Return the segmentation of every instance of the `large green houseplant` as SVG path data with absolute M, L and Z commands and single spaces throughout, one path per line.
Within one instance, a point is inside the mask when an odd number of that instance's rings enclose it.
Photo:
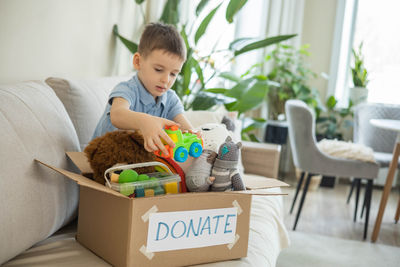
M 351 87 L 349 91 L 349 97 L 352 102 L 356 105 L 366 101 L 368 97 L 368 91 L 367 86 L 369 82 L 367 69 L 365 67 L 364 57 L 362 52 L 363 42 L 361 42 L 357 50 L 352 49 L 352 56 L 353 62 L 351 68 L 351 72 L 352 80 L 354 87 Z
M 308 84 L 309 80 L 316 77 L 316 75 L 305 62 L 305 58 L 309 55 L 308 49 L 309 45 L 304 45 L 299 48 L 292 46 L 278 44 L 274 50 L 265 58 L 266 62 L 271 62 L 272 68 L 267 76 L 269 80 L 276 82 L 276 86 L 271 86 L 269 91 L 267 100 L 268 104 L 268 119 L 277 120 L 280 115 L 285 113 L 285 102 L 290 99 L 300 99 L 316 109 L 319 105 L 318 98 L 318 90 L 311 88 Z
M 284 114 L 285 102 L 289 99 L 299 99 L 304 101 L 311 106 L 318 112 L 322 105 L 319 100 L 318 90 L 308 87 L 308 81 L 317 75 L 309 69 L 303 58 L 309 55 L 307 45 L 302 46 L 298 49 L 293 46 L 287 45 L 277 44 L 275 48 L 266 56 L 264 61 L 256 64 L 239 77 L 237 77 L 232 73 L 222 73 L 222 77 L 230 80 L 233 84 L 231 89 L 214 88 L 206 90 L 208 92 L 221 93 L 229 99 L 225 105 L 228 110 L 239 110 L 239 112 L 243 112 L 247 111 L 249 106 L 256 107 L 265 101 L 268 103 L 268 120 L 278 120 L 279 115 Z M 255 135 L 251 133 L 254 129 L 261 127 L 265 124 L 266 119 L 258 119 L 245 123 L 242 138 L 256 141 Z M 265 68 L 265 64 L 270 64 L 270 71 L 266 73 Z M 260 93 L 263 88 L 265 91 L 252 99 L 256 92 Z
M 323 109 L 317 114 L 316 119 L 316 128 L 317 140 L 326 139 L 333 139 L 344 140 L 344 132 L 347 128 L 347 130 L 353 126 L 353 112 L 352 110 L 353 104 L 351 100 L 349 102 L 348 107 L 344 108 L 338 108 L 337 106 L 338 100 L 334 96 L 330 96 L 326 101 Z
M 215 4 L 215 2 L 204 0 L 199 1 L 195 12 L 196 19 L 191 25 L 183 24 L 179 21 L 180 15 L 180 0 L 168 0 L 165 5 L 159 21 L 175 25 L 179 29 L 181 34 L 185 41 L 187 48 L 187 59 L 172 89 L 176 92 L 183 102 L 185 109 L 207 109 L 223 101 L 223 95 L 217 97 L 213 94 L 207 93 L 205 89 L 208 87 L 208 83 L 214 78 L 218 77 L 222 74 L 220 70 L 215 67 L 213 58 L 216 53 L 223 54 L 228 64 L 237 57 L 250 51 L 262 48 L 286 40 L 296 35 L 285 35 L 263 38 L 264 39 L 246 38 L 240 38 L 235 40 L 225 49 L 215 51 L 215 49 L 209 54 L 205 56 L 200 56 L 197 47 L 199 41 L 203 36 L 216 13 L 221 7 L 222 2 Z M 226 8 L 225 13 L 226 21 L 232 23 L 236 14 L 247 2 L 242 0 L 230 0 Z M 119 32 L 116 24 L 114 27 L 114 33 L 133 54 L 137 51 L 137 43 L 124 38 Z M 253 98 L 261 96 L 267 92 L 263 89 L 256 85 L 251 91 Z M 202 13 L 207 5 L 214 5 L 211 11 L 205 17 Z M 251 108 L 246 104 L 237 104 L 237 109 L 240 113 L 246 108 Z M 144 0 L 135 0 L 136 4 L 140 5 L 144 3 Z M 246 102 L 246 99 L 239 99 L 239 102 Z M 217 47 L 215 43 L 212 47 Z M 217 42 L 219 40 L 211 40 Z

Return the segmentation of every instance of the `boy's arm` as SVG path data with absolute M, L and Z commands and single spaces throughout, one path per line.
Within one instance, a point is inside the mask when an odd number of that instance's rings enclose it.
M 200 139 L 201 137 L 201 131 L 196 131 L 190 122 L 185 116 L 183 113 L 176 115 L 175 118 L 173 120 L 181 125 L 181 129 L 185 131 L 188 131 L 192 133 L 197 135 Z
M 181 125 L 181 129 L 184 130 L 192 131 L 194 127 L 192 125 L 189 121 L 185 116 L 183 113 L 181 113 L 174 117 L 174 121 Z
M 111 122 L 116 128 L 126 130 L 138 130 L 142 133 L 144 140 L 144 148 L 150 152 L 160 150 L 167 155 L 168 153 L 160 139 L 161 138 L 165 140 L 170 146 L 174 147 L 174 143 L 164 130 L 165 126 L 179 125 L 175 122 L 170 120 L 150 115 L 145 113 L 133 111 L 129 109 L 129 102 L 123 98 L 117 97 L 113 99 L 113 100 L 110 112 L 110 116 Z

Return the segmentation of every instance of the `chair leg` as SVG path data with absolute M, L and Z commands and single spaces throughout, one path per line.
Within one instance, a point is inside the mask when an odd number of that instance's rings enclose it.
M 399 199 L 396 212 L 395 219 L 395 220 L 396 225 L 398 221 L 400 216 L 400 196 Z
M 304 170 L 302 173 L 301 171 L 301 174 L 299 182 L 298 182 L 294 198 L 292 204 L 290 211 L 290 214 L 292 214 L 295 204 L 298 194 L 299 191 L 302 185 L 304 178 L 305 174 Z
M 357 213 L 358 207 L 359 194 L 360 190 L 361 180 L 360 178 L 354 178 L 357 180 L 356 183 L 356 194 L 355 205 L 354 218 L 354 222 L 356 222 Z
M 372 179 L 368 179 L 366 190 L 366 201 L 365 205 L 366 209 L 366 215 L 364 229 L 364 237 L 363 235 L 364 241 L 367 237 L 368 225 L 369 221 L 369 217 L 371 202 L 373 187 L 373 181 Z
M 360 220 L 363 216 L 366 204 L 367 193 L 367 189 L 365 189 L 364 198 L 362 206 L 361 214 L 360 215 Z
M 356 179 L 353 179 L 351 184 L 350 193 L 349 191 L 348 197 L 346 203 L 349 204 L 353 191 L 354 187 L 356 183 Z
M 298 209 L 295 221 L 293 228 L 293 231 L 296 230 L 297 222 L 298 224 L 298 219 L 299 219 L 302 208 L 307 192 L 311 178 L 312 174 L 308 172 L 307 177 L 303 191 L 303 192 Z

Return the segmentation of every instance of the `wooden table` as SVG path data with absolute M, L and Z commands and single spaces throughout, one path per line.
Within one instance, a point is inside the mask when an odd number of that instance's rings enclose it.
M 371 119 L 370 123 L 376 127 L 397 132 L 397 136 L 396 141 L 394 148 L 392 161 L 391 161 L 386 181 L 384 187 L 380 203 L 378 214 L 375 223 L 372 236 L 372 242 L 375 242 L 377 240 L 382 220 L 387 202 L 392 185 L 395 172 L 397 168 L 400 151 L 400 120 L 376 119 Z M 399 219 L 400 213 L 400 198 L 399 203 L 397 209 L 395 217 L 396 223 Z

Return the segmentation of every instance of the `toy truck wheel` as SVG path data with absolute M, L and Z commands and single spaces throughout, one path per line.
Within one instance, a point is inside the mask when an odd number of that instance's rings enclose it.
M 202 147 L 200 143 L 196 142 L 194 143 L 190 146 L 189 153 L 189 155 L 196 158 L 200 156 L 202 152 Z
M 176 149 L 174 157 L 175 161 L 179 162 L 183 162 L 186 161 L 187 157 L 188 157 L 188 153 L 187 149 L 183 147 L 180 147 Z

